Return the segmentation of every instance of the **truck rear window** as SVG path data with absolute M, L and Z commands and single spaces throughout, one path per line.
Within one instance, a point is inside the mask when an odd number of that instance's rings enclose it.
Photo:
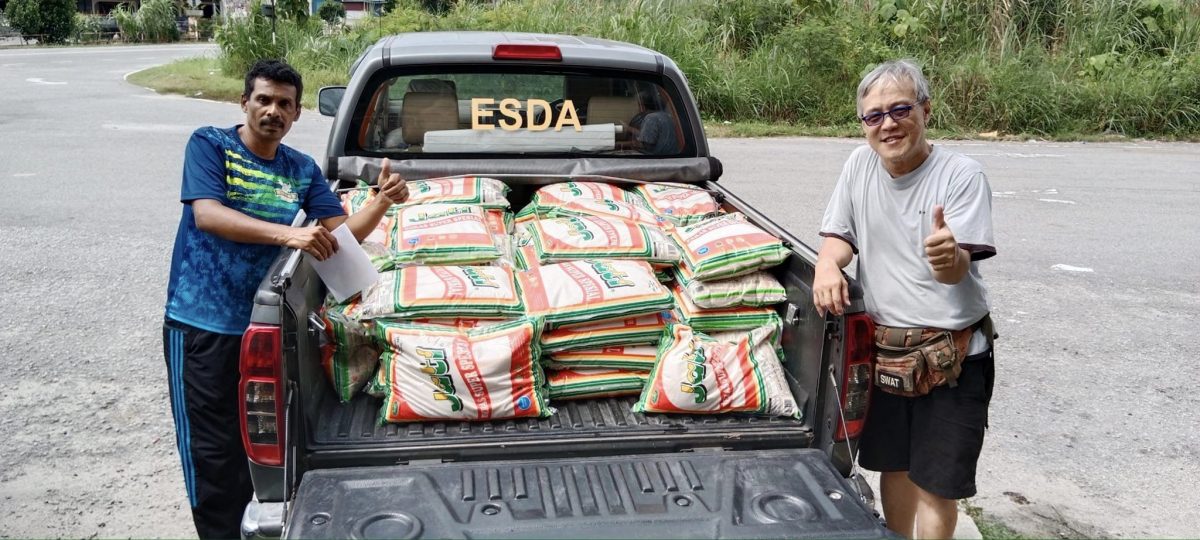
M 445 154 L 552 154 L 690 156 L 677 92 L 651 80 L 571 73 L 452 72 L 448 73 L 409 73 L 380 80 L 373 90 L 365 94 L 357 109 L 358 147 L 365 152 L 382 155 Z

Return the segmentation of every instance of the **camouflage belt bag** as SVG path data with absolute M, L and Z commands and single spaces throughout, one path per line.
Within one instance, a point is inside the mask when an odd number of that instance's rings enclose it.
M 877 348 L 874 381 L 882 391 L 905 397 L 915 397 L 928 394 L 934 387 L 945 385 L 955 388 L 975 325 L 958 331 L 930 328 L 901 328 L 876 325 L 875 342 Z

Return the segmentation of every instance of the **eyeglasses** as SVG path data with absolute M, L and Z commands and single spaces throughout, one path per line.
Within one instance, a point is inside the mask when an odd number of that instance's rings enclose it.
M 871 113 L 860 117 L 861 121 L 868 126 L 874 127 L 883 124 L 885 116 L 890 116 L 894 121 L 898 122 L 908 117 L 916 106 L 923 102 L 923 100 L 911 105 L 903 105 L 897 106 L 887 111 Z

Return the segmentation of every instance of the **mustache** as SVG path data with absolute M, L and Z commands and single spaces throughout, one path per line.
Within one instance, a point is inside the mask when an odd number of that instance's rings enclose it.
M 260 124 L 266 126 L 280 127 L 280 128 L 284 127 L 283 121 L 278 119 L 267 118 L 260 121 Z

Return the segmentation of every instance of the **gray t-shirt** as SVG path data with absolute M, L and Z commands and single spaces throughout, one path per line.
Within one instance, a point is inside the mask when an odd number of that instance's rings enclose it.
M 915 170 L 898 178 L 891 178 L 879 157 L 868 145 L 856 149 L 847 160 L 826 210 L 820 230 L 820 235 L 838 237 L 850 243 L 858 255 L 858 278 L 864 289 L 867 313 L 878 323 L 890 326 L 962 329 L 978 321 L 990 310 L 986 288 L 979 272 L 978 261 L 995 255 L 991 210 L 991 189 L 979 163 L 961 154 L 934 146 L 927 160 Z M 924 241 L 932 232 L 933 207 L 942 204 L 946 222 L 959 245 L 972 254 L 969 273 L 957 285 L 937 283 L 925 254 Z M 986 350 L 986 342 L 977 331 L 969 348 L 969 355 Z

